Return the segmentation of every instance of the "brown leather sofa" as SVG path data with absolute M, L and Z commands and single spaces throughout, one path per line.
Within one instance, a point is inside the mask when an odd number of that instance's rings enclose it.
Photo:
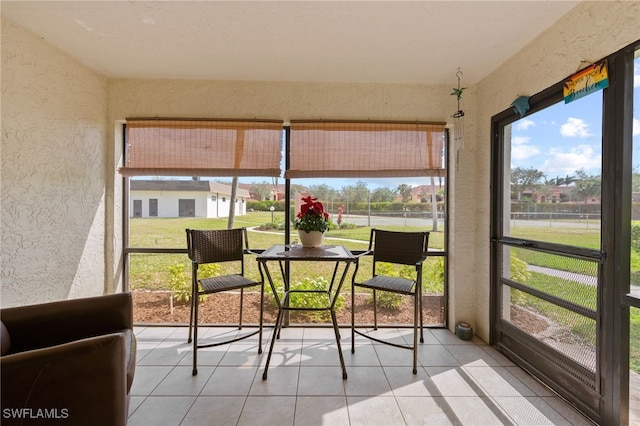
M 123 425 L 127 422 L 129 395 L 135 373 L 136 353 L 136 342 L 133 330 L 131 293 L 120 293 L 112 295 L 1 309 L 0 314 L 1 347 L 0 366 L 1 400 L 0 421 L 1 425 L 20 424 L 49 424 L 53 421 L 61 424 L 86 425 Z

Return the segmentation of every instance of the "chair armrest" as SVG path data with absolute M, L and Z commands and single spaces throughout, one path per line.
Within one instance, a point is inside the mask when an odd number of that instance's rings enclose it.
M 11 336 L 11 353 L 56 345 L 88 337 L 111 333 L 126 329 L 133 329 L 132 297 L 130 293 L 120 293 L 110 295 L 79 299 L 75 299 L 21 307 L 8 308 L 0 310 L 0 316 Z
M 416 267 L 418 268 L 422 266 L 422 264 L 426 261 L 428 256 L 429 256 L 428 253 L 424 253 L 420 260 L 416 263 Z
M 374 251 L 372 250 L 350 250 L 354 257 L 358 258 L 365 256 L 372 255 Z
M 0 358 L 1 384 L 1 397 L 3 417 L 3 424 L 20 424 L 33 422 L 38 409 L 48 410 L 64 423 L 73 424 L 87 424 L 122 425 L 126 424 L 128 406 L 125 351 L 125 336 L 121 332 L 85 339 L 52 347 L 23 352 L 5 356 Z

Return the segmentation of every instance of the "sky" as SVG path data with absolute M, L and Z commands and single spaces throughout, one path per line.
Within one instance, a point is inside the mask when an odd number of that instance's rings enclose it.
M 576 170 L 582 169 L 589 174 L 596 175 L 601 174 L 602 110 L 602 91 L 598 91 L 568 104 L 561 102 L 536 113 L 526 116 L 512 124 L 512 149 L 511 167 L 532 168 L 537 169 L 545 173 L 548 179 L 570 175 L 574 176 Z M 634 82 L 633 165 L 640 165 L 640 57 L 635 62 Z

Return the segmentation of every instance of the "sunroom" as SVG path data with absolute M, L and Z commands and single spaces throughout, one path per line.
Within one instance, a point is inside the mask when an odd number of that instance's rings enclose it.
M 155 179 L 162 174 L 127 173 L 129 131 L 138 120 L 277 122 L 281 156 L 278 173 L 246 172 L 239 185 L 265 182 L 269 192 L 261 204 L 243 206 L 234 223 L 254 229 L 248 237 L 260 247 L 296 240 L 291 221 L 298 194 L 333 188 L 320 196 L 334 218 L 354 225 L 326 235 L 353 250 L 366 246 L 370 227 L 431 230 L 432 274 L 433 315 L 420 351 L 421 371 L 414 377 L 403 355 L 374 346 L 351 355 L 345 322 L 343 348 L 350 377 L 343 382 L 336 369 L 329 323 L 297 323 L 283 330 L 288 348 L 264 384 L 256 375 L 263 365 L 253 342 L 227 349 L 229 356 L 213 352 L 197 377 L 190 376 L 185 324 L 138 324 L 138 370 L 130 410 L 130 424 L 160 423 L 152 414 L 162 412 L 167 424 L 207 424 L 226 407 L 231 415 L 223 424 L 267 424 L 266 407 L 277 405 L 284 424 L 371 424 L 389 417 L 385 424 L 471 424 L 479 418 L 498 424 L 566 423 L 635 424 L 639 411 L 640 317 L 636 257 L 638 133 L 640 10 L 639 2 L 127 2 L 2 2 L 2 308 L 131 291 L 167 271 L 144 270 L 149 258 L 164 250 L 185 262 L 184 224 L 199 223 L 187 195 L 166 200 L 186 217 L 148 217 L 151 210 L 162 216 L 163 194 L 146 197 L 137 219 L 129 187 L 132 179 Z M 371 159 L 372 170 L 309 173 L 312 163 L 298 173 L 290 161 L 304 141 L 295 130 L 311 121 L 318 125 L 436 125 L 443 136 L 431 166 L 402 174 L 402 166 L 385 176 Z M 581 79 L 580 71 L 603 71 L 606 82 L 569 100 L 564 87 Z M 172 173 L 174 177 L 232 181 L 234 173 L 224 170 Z M 404 340 L 408 323 L 391 321 L 382 331 Z M 473 341 L 463 341 L 454 334 L 460 322 L 473 327 Z M 370 200 L 379 187 L 397 192 L 390 201 Z M 378 371 L 386 384 L 367 383 L 362 368 Z M 428 188 L 406 200 L 398 190 L 401 185 Z M 164 220 L 180 224 L 168 240 L 161 239 Z M 285 223 L 272 235 L 264 225 Z M 247 384 L 241 391 L 229 389 L 236 380 Z M 525 328 L 522 312 L 530 314 L 530 328 Z M 327 388 L 318 395 L 311 382 Z M 201 198 L 211 204 L 218 192 Z M 351 138 L 344 135 L 345 158 Z M 392 146 L 385 157 L 398 157 Z M 224 328 L 210 327 L 211 337 Z M 377 417 L 366 416 L 379 406 Z

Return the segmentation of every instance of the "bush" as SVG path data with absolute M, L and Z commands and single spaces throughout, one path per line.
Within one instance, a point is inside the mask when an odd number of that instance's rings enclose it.
M 283 231 L 285 230 L 285 226 L 284 222 L 280 222 L 276 223 L 268 222 L 269 223 L 265 223 L 260 226 L 260 229 L 265 230 L 274 230 Z
M 639 253 L 640 253 L 640 222 L 634 221 L 632 221 L 631 226 L 631 248 L 635 251 Z
M 191 295 L 191 277 L 185 273 L 185 264 L 180 263 L 169 266 L 169 276 L 170 274 L 169 287 L 172 292 L 173 299 L 178 302 L 182 301 L 186 302 L 190 301 Z M 202 278 L 217 276 L 220 274 L 221 267 L 216 264 L 207 264 L 199 266 L 199 277 Z M 202 295 L 198 298 L 200 302 L 206 300 L 206 295 Z
M 377 264 L 376 271 L 377 275 L 383 275 L 397 277 L 401 277 L 409 279 L 414 279 L 414 268 L 408 266 L 404 266 L 400 268 L 394 268 L 393 264 L 381 262 Z M 376 291 L 376 298 L 377 306 L 380 307 L 390 309 L 399 309 L 402 303 L 403 295 L 385 291 Z M 369 299 L 367 299 L 367 303 L 373 303 L 373 293 Z
M 429 262 L 426 266 L 423 272 L 427 281 L 431 284 L 436 288 L 437 288 L 444 284 L 445 272 L 445 264 L 444 257 L 439 257 L 432 262 Z
M 314 293 L 290 293 L 290 306 L 310 308 L 326 306 L 328 302 L 326 294 L 320 293 L 312 294 Z M 326 291 L 329 287 L 328 281 L 323 277 L 317 277 L 313 279 L 309 277 L 305 277 L 302 282 L 298 281 L 290 286 L 290 290 L 321 290 Z M 328 311 L 306 311 L 308 315 L 326 320 L 330 319 Z M 339 293 L 335 305 L 335 311 L 337 312 L 344 307 L 345 299 L 343 295 Z M 282 298 L 284 293 L 284 284 L 281 282 L 276 282 L 275 286 L 279 297 Z M 267 298 L 275 304 L 275 299 L 272 292 L 267 292 Z
M 341 229 L 354 229 L 358 226 L 356 224 L 352 223 L 343 222 L 339 227 Z
M 528 281 L 531 276 L 531 272 L 527 268 L 528 264 L 519 258 L 512 249 L 510 252 L 510 279 L 517 282 L 524 283 Z
M 274 207 L 276 212 L 284 212 L 285 204 L 283 200 L 276 201 L 270 200 L 258 201 L 252 200 L 247 202 L 247 210 L 251 209 L 255 211 L 269 211 L 270 207 Z

